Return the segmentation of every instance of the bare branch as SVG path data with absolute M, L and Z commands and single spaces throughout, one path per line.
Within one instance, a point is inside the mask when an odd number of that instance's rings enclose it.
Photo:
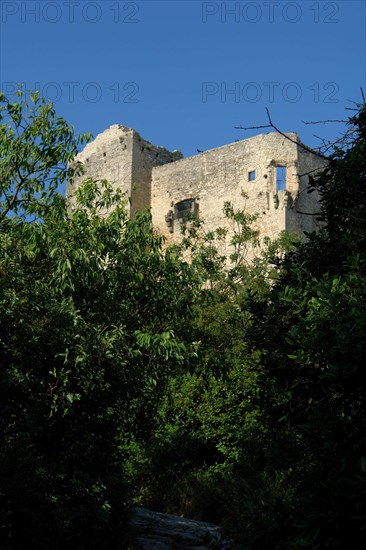
M 335 119 L 325 119 L 327 120 L 313 121 L 302 121 L 302 123 L 308 125 L 326 123 L 332 122 L 333 123 L 347 123 L 347 120 Z
M 328 157 L 320 152 L 313 149 L 300 142 L 293 139 L 287 134 L 281 131 L 273 122 L 270 115 L 268 108 L 266 107 L 267 116 L 270 124 L 257 126 L 247 127 L 234 127 L 235 129 L 250 130 L 255 129 L 272 128 L 286 139 L 297 145 L 304 150 L 323 159 L 328 160 Z
M 13 195 L 11 199 L 6 198 L 6 203 L 7 203 L 6 207 L 0 214 L 0 223 L 2 223 L 7 215 L 9 211 L 11 211 L 17 200 L 18 195 L 24 183 L 24 179 L 20 179 L 17 184 Z
M 296 213 L 299 214 L 311 216 L 319 216 L 320 214 L 320 212 L 316 213 L 303 212 L 303 211 L 296 210 Z
M 267 115 L 271 126 L 274 129 L 281 135 L 290 141 L 301 147 L 301 148 L 310 153 L 325 159 L 328 160 L 328 158 L 323 154 L 319 152 L 314 150 L 307 146 L 293 139 L 283 132 L 273 124 L 270 115 L 268 108 L 266 108 Z
M 259 126 L 246 127 L 240 126 L 234 126 L 234 129 L 239 129 L 246 130 L 257 129 L 270 128 L 273 126 L 271 125 L 261 125 Z

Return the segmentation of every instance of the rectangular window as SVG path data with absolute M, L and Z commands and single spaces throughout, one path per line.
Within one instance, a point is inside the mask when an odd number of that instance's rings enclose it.
M 174 209 L 174 219 L 175 219 L 181 222 L 185 219 L 188 214 L 198 215 L 198 204 L 195 199 L 185 199 L 175 204 Z
M 287 189 L 286 188 L 286 166 L 276 166 L 276 191 L 283 190 Z
M 249 171 L 248 174 L 248 181 L 251 182 L 255 180 L 256 178 L 256 172 L 254 169 L 253 171 Z

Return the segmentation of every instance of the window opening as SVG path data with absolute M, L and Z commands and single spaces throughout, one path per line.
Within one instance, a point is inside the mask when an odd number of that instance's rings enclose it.
M 186 199 L 184 200 L 179 202 L 175 204 L 174 209 L 174 218 L 181 222 L 182 222 L 188 213 L 197 214 L 198 210 L 198 205 L 194 199 Z
M 256 172 L 254 169 L 253 171 L 249 171 L 248 174 L 248 181 L 251 182 L 255 180 L 256 178 Z
M 286 166 L 276 166 L 276 191 L 283 190 L 287 189 L 286 188 Z

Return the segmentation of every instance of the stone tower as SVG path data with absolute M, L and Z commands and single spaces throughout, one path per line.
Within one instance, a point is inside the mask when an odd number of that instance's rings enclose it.
M 83 163 L 85 170 L 85 175 L 74 179 L 73 185 L 68 184 L 67 195 L 72 199 L 73 191 L 83 178 L 90 177 L 96 180 L 106 179 L 112 184 L 114 188 L 122 190 L 131 200 L 130 215 L 134 216 L 135 211 L 151 207 L 151 186 L 152 168 L 167 163 L 171 163 L 184 157 L 179 151 L 170 152 L 162 147 L 153 145 L 144 139 L 133 129 L 120 125 L 113 125 L 108 129 L 100 134 L 77 155 L 76 161 Z

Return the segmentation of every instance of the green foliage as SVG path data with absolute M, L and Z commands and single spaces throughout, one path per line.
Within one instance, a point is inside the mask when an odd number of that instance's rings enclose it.
M 148 211 L 128 219 L 125 198 L 106 183 L 87 180 L 78 188 L 72 208 L 57 192 L 58 186 L 83 168 L 70 164 L 82 140 L 35 93 L 28 104 L 20 96 L 19 102 L 11 104 L 1 95 L 0 119 L 0 445 L 0 546 L 6 550 L 35 546 L 39 548 L 127 548 L 131 499 L 164 510 L 222 523 L 247 549 L 364 548 L 366 535 L 366 395 L 364 361 L 366 317 L 365 176 L 365 106 L 352 117 L 344 148 L 336 148 L 327 168 L 310 186 L 321 194 L 322 230 L 300 245 L 285 233 L 276 241 L 260 242 L 252 225 L 255 219 L 225 203 L 226 227 L 206 233 L 199 218 L 186 218 L 180 246 L 167 247 L 155 232 Z M 227 243 L 227 226 L 234 228 L 234 237 Z
M 268 422 L 260 407 L 259 384 L 263 374 L 257 353 L 251 353 L 248 349 L 246 334 L 253 321 L 249 308 L 250 300 L 254 294 L 260 302 L 267 295 L 274 279 L 279 277 L 274 255 L 294 246 L 292 238 L 282 234 L 276 243 L 267 240 L 260 246 L 256 232 L 249 228 L 254 220 L 226 203 L 225 212 L 229 222 L 234 222 L 236 228 L 231 244 L 231 254 L 229 258 L 220 253 L 220 246 L 227 234 L 223 228 L 206 234 L 202 222 L 194 217 L 187 219 L 183 229 L 182 250 L 189 251 L 192 265 L 200 277 L 203 288 L 196 301 L 194 316 L 189 327 L 196 343 L 197 357 L 190 363 L 190 372 L 178 374 L 169 380 L 165 393 L 159 405 L 155 431 L 145 440 L 133 441 L 130 447 L 129 474 L 132 481 L 139 489 L 138 501 L 157 509 L 215 522 L 223 522 L 232 529 L 238 517 L 238 509 L 244 498 L 241 492 L 244 486 L 249 490 L 261 475 L 267 438 Z M 247 261 L 248 250 L 257 249 L 257 255 L 251 263 Z M 263 480 L 262 494 L 271 490 Z
M 272 240 L 265 236 L 260 238 L 259 231 L 253 228 L 253 224 L 258 220 L 258 214 L 248 214 L 243 210 L 234 208 L 233 204 L 225 201 L 223 211 L 226 224 L 211 231 L 205 231 L 205 222 L 193 214 L 186 214 L 184 222 L 181 226 L 182 239 L 180 244 L 173 247 L 178 254 L 188 258 L 195 270 L 200 275 L 202 285 L 216 294 L 215 299 L 220 301 L 227 300 L 229 293 L 235 299 L 241 294 L 245 294 L 250 291 L 262 294 L 269 290 L 274 280 L 278 279 L 279 267 L 283 254 L 295 249 L 299 241 L 299 237 L 283 230 L 277 238 Z M 246 198 L 245 193 L 241 194 Z
M 63 118 L 57 116 L 52 104 L 48 104 L 41 98 L 37 92 L 30 94 L 30 104 L 22 99 L 22 91 L 19 87 L 18 94 L 18 101 L 11 103 L 0 91 L 0 226 L 1 228 L 9 217 L 18 216 L 23 218 L 28 216 L 41 217 L 51 202 L 58 188 L 66 179 L 68 172 L 67 164 L 76 155 L 79 146 L 91 138 L 86 134 L 76 138 L 71 127 L 69 127 Z
M 125 548 L 130 494 L 125 483 L 123 441 L 130 434 L 149 434 L 154 423 L 154 412 L 169 375 L 186 366 L 194 352 L 183 326 L 192 316 L 192 307 L 198 287 L 191 268 L 173 253 L 162 250 L 162 239 L 155 234 L 149 213 L 139 214 L 134 222 L 128 218 L 123 197 L 103 182 L 101 186 L 87 179 L 76 195 L 76 207 L 70 208 L 56 190 L 68 169 L 55 163 L 70 161 L 77 147 L 71 129 L 54 117 L 53 109 L 34 97 L 35 107 L 31 112 L 23 101 L 12 107 L 5 101 L 5 109 L 12 117 L 12 124 L 4 123 L 0 130 L 5 138 L 1 159 L 2 231 L 0 237 L 0 436 L 2 452 L 0 460 L 0 487 L 1 547 L 11 550 L 31 545 L 40 548 Z M 100 209 L 114 207 L 109 215 L 101 218 Z M 12 164 L 7 168 L 10 154 L 14 154 Z M 23 174 L 17 184 L 14 179 L 18 173 Z M 20 120 L 32 121 L 23 128 Z M 29 219 L 30 214 L 37 214 L 37 219 Z
M 309 235 L 309 240 L 283 255 L 283 251 L 292 246 L 284 234 L 277 243 L 272 243 L 248 265 L 245 259 L 246 250 L 253 244 L 257 247 L 256 234 L 246 231 L 247 217 L 226 204 L 226 214 L 240 227 L 233 242 L 231 259 L 220 253 L 220 243 L 227 237 L 224 229 L 204 235 L 199 220 L 187 220 L 183 245 L 192 253 L 192 261 L 201 277 L 203 287 L 193 323 L 198 356 L 190 373 L 171 379 L 158 411 L 158 422 L 152 437 L 134 447 L 132 477 L 140 488 L 140 498 L 154 507 L 223 523 L 245 548 L 363 548 L 365 544 L 366 494 L 365 460 L 366 422 L 364 360 L 366 326 L 365 275 L 365 108 L 361 107 L 356 116 L 350 119 L 350 139 L 344 150 L 336 149 L 326 170 L 310 185 L 321 193 L 323 229 L 317 234 Z
M 365 219 L 365 134 L 364 127 L 365 107 L 361 107 L 356 117 L 350 118 L 353 140 L 345 151 L 336 150 L 330 161 L 330 166 L 313 185 L 321 192 L 324 229 L 285 259 L 286 272 L 262 304 L 252 302 L 252 310 L 257 322 L 252 328 L 251 339 L 261 354 L 268 378 L 263 387 L 262 407 L 266 410 L 275 431 L 271 435 L 269 467 L 287 472 L 288 482 L 295 489 L 292 498 L 292 535 L 285 539 L 287 547 L 330 548 L 343 548 L 351 544 L 353 548 L 363 548 L 366 540 L 366 477 L 364 472 L 366 403 L 365 398 L 364 352 L 366 347 L 365 256 L 364 228 Z

